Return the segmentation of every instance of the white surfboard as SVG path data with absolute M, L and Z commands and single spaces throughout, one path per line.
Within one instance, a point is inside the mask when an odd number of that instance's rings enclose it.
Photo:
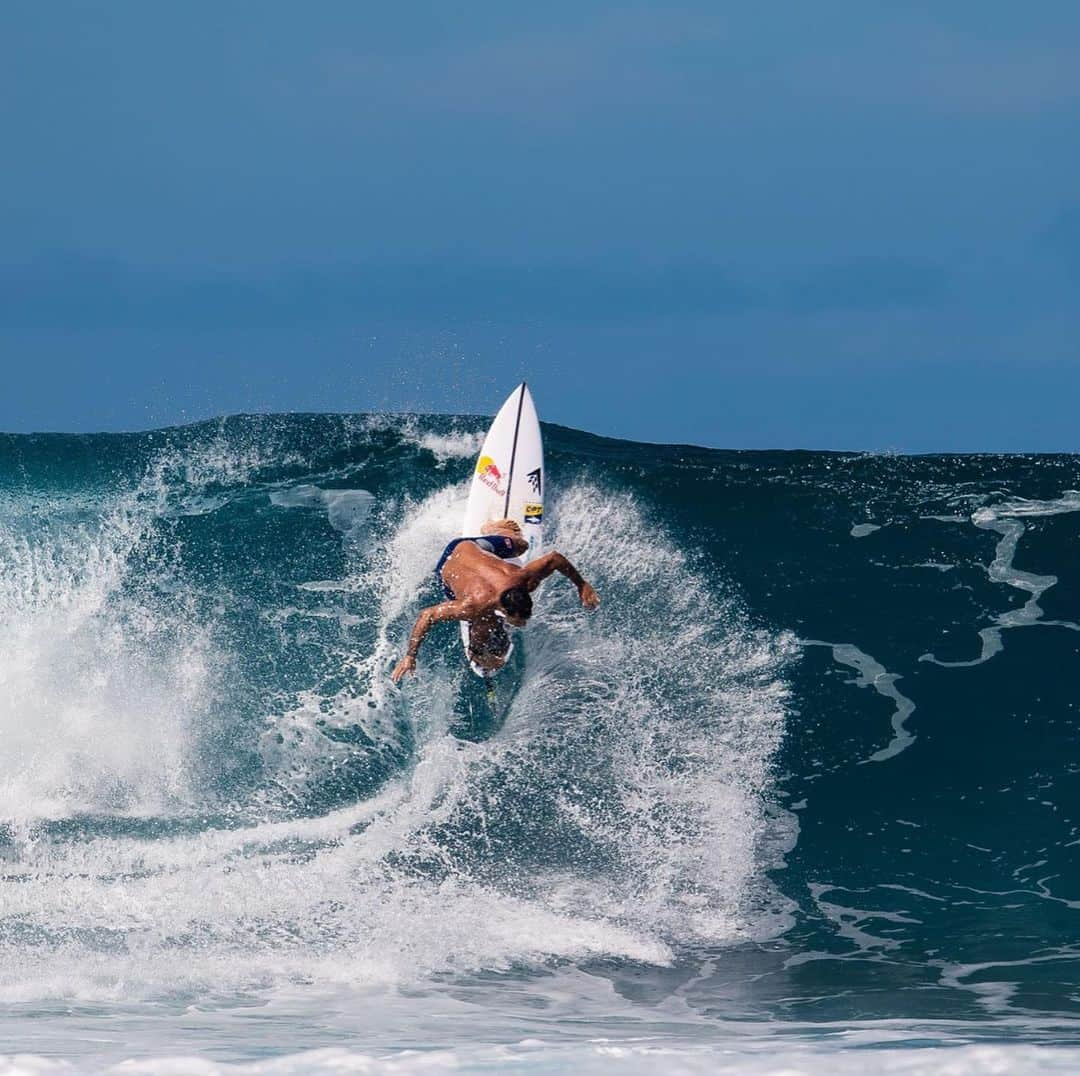
M 473 472 L 469 496 L 460 536 L 469 537 L 479 535 L 484 522 L 505 518 L 517 521 L 529 546 L 525 555 L 510 562 L 523 565 L 539 554 L 542 540 L 545 484 L 542 437 L 534 403 L 526 384 L 522 383 L 510 396 L 497 413 L 486 436 Z M 468 654 L 470 628 L 464 622 L 461 626 L 463 643 Z M 474 672 L 481 676 L 491 675 L 470 662 Z

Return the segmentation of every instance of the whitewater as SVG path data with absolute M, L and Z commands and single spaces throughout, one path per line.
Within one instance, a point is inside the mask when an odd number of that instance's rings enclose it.
M 545 426 L 550 490 L 545 541 L 571 558 L 603 596 L 599 613 L 583 616 L 571 586 L 552 580 L 490 706 L 462 659 L 455 629 L 431 633 L 416 679 L 397 689 L 387 679 L 419 608 L 439 599 L 431 569 L 460 519 L 485 420 L 463 416 L 242 416 L 138 435 L 0 435 L 0 1072 L 862 1072 L 1068 1072 L 1080 1065 L 1080 838 L 1075 673 L 1080 642 L 1080 458 L 733 452 L 612 440 Z

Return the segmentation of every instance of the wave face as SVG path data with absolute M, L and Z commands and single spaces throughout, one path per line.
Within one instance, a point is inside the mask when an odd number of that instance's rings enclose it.
M 448 627 L 428 637 L 418 678 L 399 691 L 386 679 L 419 608 L 437 599 L 431 568 L 459 521 L 484 420 L 371 416 L 242 417 L 142 435 L 0 437 L 0 999 L 10 1016 L 0 1054 L 49 1041 L 48 1053 L 108 1062 L 180 1051 L 231 1060 L 352 1044 L 457 1048 L 558 1039 L 548 1064 L 590 1067 L 573 1043 L 638 1036 L 679 1045 L 688 1071 L 716 1044 L 783 1032 L 820 1045 L 842 1025 L 880 1043 L 1022 1039 L 1059 1048 L 1076 1042 L 1080 852 L 1076 699 L 1080 460 L 1075 457 L 904 457 L 719 451 L 626 443 L 547 426 L 549 542 L 572 558 L 604 597 L 598 614 L 584 614 L 564 581 L 551 581 L 490 707 Z M 111 1047 L 85 1045 L 85 1020 L 106 1015 L 118 1031 Z

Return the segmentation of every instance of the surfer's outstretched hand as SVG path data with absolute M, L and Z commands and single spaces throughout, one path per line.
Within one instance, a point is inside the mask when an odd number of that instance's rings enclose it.
M 599 596 L 593 587 L 588 582 L 583 582 L 578 592 L 583 606 L 590 609 L 594 609 L 599 606 L 600 600 Z
M 391 678 L 394 683 L 399 683 L 408 673 L 415 673 L 416 667 L 416 659 L 409 655 L 407 655 L 400 660 L 391 674 Z

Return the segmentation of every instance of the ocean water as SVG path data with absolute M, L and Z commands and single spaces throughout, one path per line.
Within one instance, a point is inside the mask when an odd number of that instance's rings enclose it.
M 1040 1072 L 1080 1068 L 1080 663 L 1080 457 L 729 452 L 608 440 L 549 425 L 547 536 L 598 588 L 604 605 L 589 616 L 564 580 L 547 583 L 492 706 L 463 665 L 456 629 L 435 629 L 424 646 L 419 677 L 396 690 L 387 679 L 418 609 L 437 598 L 431 568 L 460 517 L 484 419 L 317 415 L 234 418 L 149 434 L 0 436 L 0 1073 L 587 1072 Z

